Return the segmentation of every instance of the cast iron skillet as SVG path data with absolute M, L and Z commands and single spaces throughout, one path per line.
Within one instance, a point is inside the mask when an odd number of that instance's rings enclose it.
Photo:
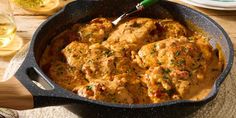
M 232 67 L 233 59 L 233 48 L 231 40 L 221 26 L 220 26 L 214 21 L 205 15 L 192 9 L 182 5 L 170 2 L 164 1 L 150 7 L 141 12 L 134 14 L 134 16 L 157 18 L 162 18 L 171 17 L 180 22 L 188 27 L 188 23 L 190 22 L 198 27 L 205 32 L 210 37 L 212 46 L 216 48 L 216 44 L 219 44 L 225 56 L 225 66 L 223 72 L 220 74 L 215 83 L 210 94 L 205 99 L 198 101 L 181 100 L 155 104 L 115 104 L 103 102 L 101 101 L 91 100 L 79 96 L 62 88 L 49 79 L 51 78 L 46 76 L 38 65 L 40 57 L 52 38 L 75 23 L 88 21 L 96 17 L 116 17 L 139 2 L 136 0 L 104 0 L 100 1 L 84 0 L 80 0 L 69 4 L 63 9 L 51 17 L 40 26 L 35 33 L 31 42 L 29 51 L 25 60 L 13 78 L 6 82 L 0 84 L 0 106 L 4 107 L 8 107 L 16 109 L 25 109 L 42 107 L 56 105 L 60 105 L 72 103 L 79 105 L 91 106 L 115 109 L 122 109 L 135 111 L 137 110 L 150 109 L 151 111 L 156 108 L 160 108 L 168 106 L 175 106 L 179 107 L 184 106 L 195 106 L 204 104 L 212 100 L 216 96 L 221 84 L 224 80 Z M 43 85 L 46 90 L 44 90 L 35 85 L 31 80 L 37 81 Z M 2 88 L 2 86 L 8 86 L 13 85 L 5 91 Z

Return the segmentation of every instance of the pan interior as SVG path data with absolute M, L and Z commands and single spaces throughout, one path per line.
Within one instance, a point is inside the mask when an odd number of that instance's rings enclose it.
M 85 22 L 97 17 L 116 17 L 120 15 L 124 11 L 128 11 L 129 7 L 134 5 L 138 2 L 135 0 L 128 1 L 124 0 L 115 0 L 111 2 L 108 0 L 104 0 L 103 2 L 99 1 L 87 1 L 75 2 L 67 6 L 64 10 L 64 12 L 60 12 L 56 15 L 50 18 L 40 28 L 38 33 L 34 37 L 33 48 L 36 61 L 39 62 L 40 57 L 41 57 L 44 50 L 48 44 L 50 44 L 51 39 L 69 27 L 78 22 L 80 23 Z M 153 6 L 139 13 L 134 14 L 133 16 L 141 17 L 160 18 L 158 19 L 168 18 L 172 18 L 178 21 L 182 24 L 184 24 L 187 28 L 192 29 L 192 25 L 194 25 L 201 30 L 208 36 L 213 48 L 216 47 L 216 43 L 220 46 L 225 57 L 226 65 L 228 65 L 230 58 L 230 50 L 232 50 L 229 44 L 227 35 L 214 23 L 210 20 L 200 14 L 199 13 L 185 7 L 171 3 L 167 2 L 163 2 Z

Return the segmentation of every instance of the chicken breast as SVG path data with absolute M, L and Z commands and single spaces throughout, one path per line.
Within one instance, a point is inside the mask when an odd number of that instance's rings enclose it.
M 156 25 L 155 27 L 156 20 L 148 18 L 139 18 L 137 19 L 133 19 L 123 23 L 120 25 L 112 32 L 107 40 L 103 42 L 103 45 L 108 48 L 114 51 L 121 51 L 126 49 L 131 50 L 136 50 L 142 46 L 142 45 L 147 43 L 150 42 L 157 41 L 158 39 L 158 34 L 154 33 L 157 29 Z
M 112 24 L 111 21 L 108 20 L 104 18 L 98 18 L 94 19 L 88 24 L 83 25 L 83 26 L 78 29 L 78 33 L 80 34 L 82 38 L 81 42 L 86 43 L 92 44 L 96 43 L 100 43 L 108 38 L 109 32 L 110 32 L 112 28 Z

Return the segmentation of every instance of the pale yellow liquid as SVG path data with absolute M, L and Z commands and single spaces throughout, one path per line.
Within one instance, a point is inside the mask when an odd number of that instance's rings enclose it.
M 4 56 L 11 56 L 9 55 L 13 54 L 22 47 L 23 43 L 22 39 L 16 36 L 15 38 L 16 32 L 16 27 L 14 22 L 12 18 L 12 17 L 0 13 L 0 58 L 2 58 Z
M 14 39 L 16 32 L 16 28 L 15 24 L 12 19 L 8 16 L 6 15 L 0 14 L 0 47 L 4 47 L 8 45 L 11 41 L 13 39 Z

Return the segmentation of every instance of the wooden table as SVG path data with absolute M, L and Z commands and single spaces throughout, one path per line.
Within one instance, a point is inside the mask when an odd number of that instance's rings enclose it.
M 235 66 L 236 62 L 234 60 L 234 66 L 231 72 L 228 77 L 224 82 L 216 99 L 206 105 L 200 109 L 189 116 L 187 117 L 203 117 L 201 118 L 208 117 L 215 118 L 226 117 L 231 118 L 236 117 L 236 99 L 234 99 L 234 96 L 236 96 L 236 70 Z M 17 36 L 21 37 L 23 41 L 24 44 L 30 41 L 34 32 L 39 25 L 49 17 L 49 15 L 47 14 L 38 14 L 26 11 L 16 6 L 14 6 L 14 13 L 15 19 L 17 26 Z M 195 9 L 208 15 L 222 26 L 226 31 L 229 35 L 231 39 L 234 44 L 235 50 L 236 48 L 236 11 L 218 11 L 199 8 L 191 6 L 190 7 Z M 20 117 L 25 118 L 37 117 L 38 118 L 50 117 L 51 118 L 73 118 L 80 117 L 75 114 L 69 111 L 60 105 L 59 107 L 51 107 L 41 108 L 30 110 L 18 111 Z M 71 1 L 69 0 L 61 0 L 62 2 L 62 6 L 67 3 Z M 0 73 L 3 73 L 3 71 L 5 67 L 1 66 L 0 69 Z M 10 57 L 6 57 L 7 59 L 5 60 L 10 60 L 11 56 Z M 173 1 L 178 3 L 185 4 L 178 1 Z

